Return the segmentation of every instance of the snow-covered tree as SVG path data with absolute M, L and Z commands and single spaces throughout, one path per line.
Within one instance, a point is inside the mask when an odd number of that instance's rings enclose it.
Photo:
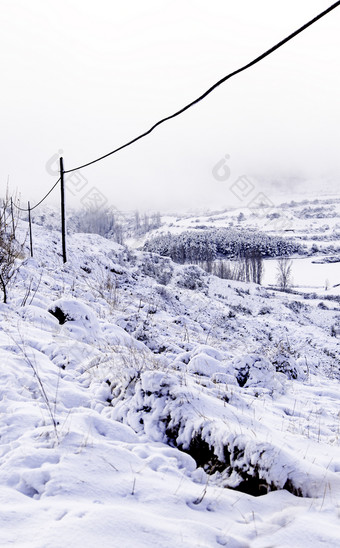
M 15 236 L 15 227 L 17 222 L 17 218 L 12 217 L 10 210 L 11 198 L 7 192 L 6 196 L 3 200 L 2 207 L 0 211 L 0 288 L 3 294 L 3 302 L 6 303 L 8 298 L 8 288 L 11 281 L 14 277 L 18 269 L 18 261 L 22 256 L 22 247 L 16 239 Z
M 283 257 L 278 260 L 277 267 L 277 282 L 281 290 L 286 291 L 291 287 L 292 283 L 292 260 L 285 257 Z

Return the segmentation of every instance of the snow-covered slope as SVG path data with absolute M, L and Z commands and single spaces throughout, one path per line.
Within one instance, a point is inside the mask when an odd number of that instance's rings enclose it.
M 245 229 L 257 232 L 262 232 L 270 236 L 283 236 L 306 247 L 306 251 L 313 250 L 313 254 L 320 252 L 327 252 L 331 253 L 339 249 L 340 225 L 340 200 L 336 194 L 332 196 L 312 199 L 307 199 L 276 204 L 269 200 L 269 204 L 265 207 L 260 205 L 256 206 L 250 205 L 243 201 L 239 208 L 227 209 L 221 211 L 201 213 L 190 213 L 179 215 L 163 215 L 161 227 L 146 234 L 136 241 L 132 238 L 127 241 L 132 245 L 140 245 L 151 236 L 167 233 L 179 234 L 185 231 L 226 228 Z
M 175 265 L 168 259 L 131 251 L 96 235 L 73 234 L 68 241 L 68 264 L 61 261 L 59 234 L 34 225 L 35 257 L 24 261 L 9 292 L 9 304 L 0 306 L 1 384 L 0 453 L 1 513 L 0 544 L 27 547 L 95 546 L 132 547 L 196 547 L 339 546 L 340 461 L 339 374 L 339 301 L 324 301 L 271 292 L 259 286 L 214 278 L 196 267 Z M 22 222 L 19 237 L 23 239 L 26 227 Z

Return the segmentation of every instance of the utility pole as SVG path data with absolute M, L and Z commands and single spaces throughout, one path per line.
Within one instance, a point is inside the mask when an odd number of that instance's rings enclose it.
M 61 220 L 62 242 L 62 251 L 63 261 L 65 264 L 67 260 L 66 253 L 66 232 L 65 209 L 65 199 L 64 176 L 64 172 L 63 159 L 64 158 L 60 157 L 60 167 L 61 201 Z
M 15 225 L 14 218 L 13 205 L 13 201 L 11 196 L 11 211 L 12 227 L 12 233 L 14 240 L 15 238 Z
M 33 249 L 32 232 L 31 216 L 31 212 L 30 203 L 28 200 L 28 211 L 29 225 L 30 243 L 30 252 L 32 258 L 33 256 Z

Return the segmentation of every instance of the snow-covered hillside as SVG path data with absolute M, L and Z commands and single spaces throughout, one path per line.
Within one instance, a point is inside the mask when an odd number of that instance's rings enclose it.
M 25 259 L 9 292 L 9 302 L 0 306 L 1 383 L 0 456 L 1 508 L 0 546 L 26 547 L 90 547 L 101 545 L 116 547 L 232 547 L 335 547 L 340 545 L 340 466 L 339 363 L 340 304 L 338 298 L 323 300 L 276 292 L 253 284 L 218 279 L 193 266 L 176 266 L 170 259 L 130 250 L 97 235 L 74 234 L 68 238 L 68 263 L 62 264 L 59 233 L 34 225 L 34 257 Z M 17 237 L 23 241 L 27 226 L 22 221 Z
M 212 212 L 183 214 L 179 216 L 175 215 L 162 216 L 162 227 L 152 231 L 152 236 L 166 233 L 179 234 L 185 231 L 228 228 L 263 232 L 269 236 L 277 236 L 284 237 L 305 247 L 307 252 L 318 253 L 331 253 L 339 249 L 340 223 L 340 201 L 337 195 L 333 196 L 295 201 L 293 200 L 285 203 L 275 204 L 270 201 L 270 205 L 265 206 L 248 206 L 242 202 L 242 207 Z M 144 241 L 150 238 L 150 234 L 145 234 L 141 240 Z M 133 244 L 134 240 L 130 238 L 129 242 Z

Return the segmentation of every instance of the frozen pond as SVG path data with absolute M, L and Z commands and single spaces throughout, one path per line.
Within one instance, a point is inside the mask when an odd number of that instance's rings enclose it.
M 317 292 L 325 292 L 325 290 L 333 294 L 340 294 L 340 286 L 335 288 L 333 287 L 340 283 L 340 262 L 334 263 L 319 264 L 314 262 L 321 259 L 321 257 L 315 257 L 313 258 L 296 258 L 292 259 L 292 277 L 293 287 L 302 290 Z M 264 272 L 262 284 L 266 286 L 271 285 L 277 285 L 276 277 L 277 275 L 277 267 L 278 261 L 275 259 L 269 259 L 264 261 Z

